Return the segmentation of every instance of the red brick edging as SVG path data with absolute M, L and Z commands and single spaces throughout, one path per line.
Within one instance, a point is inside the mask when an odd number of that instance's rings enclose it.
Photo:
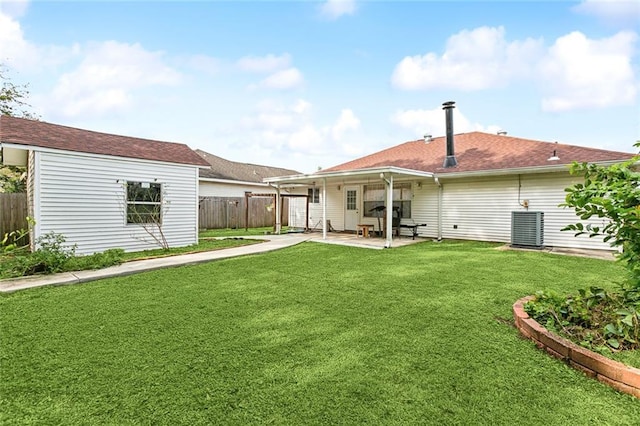
M 551 333 L 533 319 L 525 312 L 523 307 L 525 303 L 535 298 L 535 296 L 527 296 L 515 302 L 513 309 L 515 324 L 522 335 L 534 341 L 537 346 L 555 357 L 564 361 L 573 367 L 581 371 L 590 377 L 596 378 L 600 381 L 618 390 L 640 398 L 640 369 L 628 366 L 624 364 L 610 359 L 579 346 L 568 340 Z

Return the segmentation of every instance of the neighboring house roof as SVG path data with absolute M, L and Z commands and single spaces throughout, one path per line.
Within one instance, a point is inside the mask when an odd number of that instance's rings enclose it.
M 429 143 L 422 140 L 408 142 L 323 170 L 319 173 L 326 173 L 380 167 L 396 167 L 440 174 L 456 172 L 473 172 L 542 167 L 557 165 L 570 164 L 574 161 L 583 162 L 623 161 L 631 158 L 635 154 L 604 150 L 550 142 L 546 142 L 480 132 L 472 132 L 454 135 L 454 152 L 459 165 L 449 168 L 443 168 L 443 162 L 446 156 L 446 137 L 433 138 Z M 559 160 L 548 161 L 555 152 Z
M 78 152 L 122 157 L 201 166 L 209 166 L 206 162 L 185 144 L 159 141 L 110 134 L 80 129 L 38 121 L 6 116 L 0 116 L 0 142 L 10 144 Z
M 291 175 L 300 173 L 293 170 L 281 168 L 230 161 L 201 150 L 194 151 L 203 158 L 211 167 L 210 169 L 200 169 L 200 178 L 211 179 L 231 180 L 247 182 L 263 183 L 263 178 Z

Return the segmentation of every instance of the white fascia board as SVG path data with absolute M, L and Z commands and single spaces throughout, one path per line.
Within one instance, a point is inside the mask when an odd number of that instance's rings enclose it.
M 367 176 L 377 176 L 381 173 L 424 178 L 431 178 L 435 175 L 432 173 L 396 167 L 377 167 L 370 168 L 342 171 L 307 174 L 267 178 L 263 179 L 264 182 L 271 183 L 293 183 L 308 184 L 316 180 L 329 179 L 361 178 Z
M 150 164 L 158 164 L 196 168 L 202 168 L 206 169 L 211 167 L 207 166 L 194 164 L 177 163 L 155 160 L 151 160 L 129 157 L 99 154 L 50 148 L 46 148 L 33 145 L 27 145 L 3 142 L 1 142 L 2 147 L 26 150 L 30 150 L 36 152 L 63 154 L 72 156 L 87 157 L 103 159 L 115 159 Z
M 266 187 L 270 186 L 267 183 L 259 182 L 242 181 L 236 180 L 223 179 L 211 178 L 199 178 L 199 181 L 204 182 L 218 183 L 231 184 L 245 186 L 257 186 Z
M 440 173 L 441 174 L 436 173 L 435 176 L 440 180 L 451 178 L 478 177 L 487 176 L 515 175 L 518 174 L 532 174 L 556 172 L 569 172 L 571 164 L 557 164 L 559 165 L 532 167 L 516 168 L 508 169 L 486 170 L 462 172 Z M 602 166 L 608 166 L 624 162 L 626 160 L 615 160 L 611 161 L 592 162 Z

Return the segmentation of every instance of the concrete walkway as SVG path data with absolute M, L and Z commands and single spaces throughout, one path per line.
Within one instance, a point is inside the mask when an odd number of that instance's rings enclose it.
M 0 280 L 0 292 L 10 292 L 49 285 L 61 285 L 81 283 L 111 277 L 124 276 L 141 272 L 177 266 L 202 263 L 220 259 L 263 253 L 296 245 L 310 239 L 310 236 L 302 234 L 288 234 L 286 235 L 278 235 L 242 237 L 267 240 L 261 243 L 212 251 L 127 262 L 120 265 L 97 270 L 90 270 L 43 275 L 12 279 Z

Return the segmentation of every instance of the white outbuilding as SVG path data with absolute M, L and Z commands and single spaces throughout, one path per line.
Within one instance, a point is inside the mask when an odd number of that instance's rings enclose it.
M 136 251 L 164 246 L 175 247 L 195 244 L 198 240 L 198 191 L 199 169 L 209 167 L 208 163 L 185 144 L 166 142 L 102 133 L 20 118 L 1 116 L 0 121 L 0 141 L 4 164 L 28 166 L 27 190 L 29 215 L 35 222 L 32 231 L 32 242 L 51 232 L 64 235 L 67 245 L 76 245 L 76 254 L 89 254 L 113 248 Z

